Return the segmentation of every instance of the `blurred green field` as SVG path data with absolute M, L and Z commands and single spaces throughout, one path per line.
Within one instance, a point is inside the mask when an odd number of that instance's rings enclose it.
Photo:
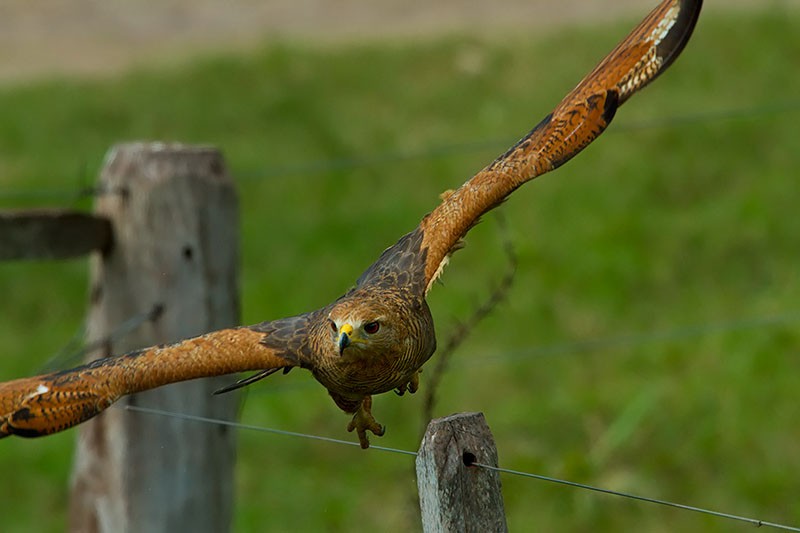
M 512 295 L 460 347 L 440 388 L 437 415 L 482 410 L 497 442 L 502 466 L 800 526 L 800 374 L 799 183 L 800 12 L 774 11 L 703 17 L 684 55 L 663 78 L 623 107 L 608 133 L 567 166 L 519 190 L 502 208 L 520 261 Z M 636 22 L 622 20 L 618 25 L 540 37 L 504 36 L 486 40 L 455 36 L 422 43 L 390 42 L 324 48 L 290 42 L 245 56 L 205 58 L 173 70 L 137 70 L 117 79 L 88 81 L 60 79 L 0 90 L 0 207 L 91 205 L 70 193 L 92 183 L 107 148 L 117 141 L 144 139 L 209 143 L 222 147 L 241 194 L 243 321 L 247 324 L 297 313 L 325 304 L 345 290 L 365 267 L 436 204 L 439 191 L 457 186 L 534 125 Z M 246 531 L 419 529 L 412 459 L 408 457 L 262 433 L 240 432 L 235 530 Z M 81 327 L 86 299 L 87 263 L 82 261 L 0 263 L 0 379 L 35 373 Z M 516 531 L 735 531 L 749 526 L 505 475 L 502 479 L 509 526 Z M 0 514 L 6 532 L 63 530 L 66 519 L 68 478 L 75 431 L 43 439 L 0 441 Z M 485 299 L 505 265 L 497 219 L 491 215 L 474 230 L 430 298 L 441 341 Z M 295 372 L 251 387 L 241 416 L 246 423 L 344 439 L 347 419 L 306 374 Z M 423 425 L 421 395 L 399 398 L 389 394 L 376 398 L 375 414 L 389 431 L 374 443 L 414 451 Z

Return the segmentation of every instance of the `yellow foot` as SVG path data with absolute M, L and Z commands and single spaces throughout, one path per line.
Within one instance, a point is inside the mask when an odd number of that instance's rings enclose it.
M 351 432 L 355 429 L 359 438 L 361 448 L 365 449 L 369 447 L 369 440 L 366 433 L 367 429 L 377 436 L 383 436 L 385 432 L 385 428 L 377 423 L 371 412 L 372 400 L 372 396 L 366 396 L 347 427 L 347 431 Z

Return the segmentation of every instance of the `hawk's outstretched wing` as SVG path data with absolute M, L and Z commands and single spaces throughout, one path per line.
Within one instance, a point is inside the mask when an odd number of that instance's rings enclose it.
M 0 383 L 0 438 L 11 435 L 33 437 L 54 433 L 81 423 L 107 408 L 122 396 L 150 389 L 174 382 L 251 370 L 267 372 L 290 368 L 299 364 L 295 356 L 288 356 L 280 347 L 283 342 L 268 346 L 269 333 L 263 333 L 264 325 L 250 327 L 224 329 L 174 344 L 149 348 L 114 357 L 100 359 L 79 367 L 49 374 Z
M 587 76 L 563 99 L 561 103 L 528 134 L 509 150 L 455 191 L 448 194 L 437 208 L 422 220 L 417 232 L 422 232 L 421 250 L 424 254 L 424 286 L 428 291 L 462 238 L 483 214 L 500 204 L 507 196 L 524 183 L 558 167 L 577 154 L 605 130 L 617 110 L 632 94 L 652 81 L 672 63 L 688 41 L 700 12 L 702 0 L 664 0 Z

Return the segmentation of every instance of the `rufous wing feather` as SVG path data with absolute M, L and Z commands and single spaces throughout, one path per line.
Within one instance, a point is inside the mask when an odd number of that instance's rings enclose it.
M 461 240 L 481 216 L 501 203 L 507 196 L 524 183 L 558 167 L 573 157 L 600 135 L 612 120 L 618 107 L 634 93 L 652 81 L 672 63 L 687 43 L 699 15 L 703 0 L 664 0 L 587 76 L 562 100 L 560 104 L 527 135 L 510 149 L 452 193 L 446 195 L 441 204 L 422 221 L 419 228 L 423 234 L 421 249 L 425 252 L 425 286 L 427 291 L 440 274 L 450 255 L 458 247 Z
M 225 329 L 169 345 L 154 347 L 106 358 L 69 370 L 7 382 L 0 384 L 0 438 L 11 435 L 33 437 L 51 434 L 76 425 L 98 414 L 123 396 L 176 382 L 246 371 L 288 368 L 296 365 L 296 360 L 285 357 L 279 344 L 264 345 L 265 333 L 246 327 Z

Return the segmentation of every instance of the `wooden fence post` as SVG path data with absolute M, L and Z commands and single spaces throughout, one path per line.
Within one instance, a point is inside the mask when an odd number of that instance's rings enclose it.
M 138 143 L 115 146 L 109 151 L 100 178 L 96 214 L 111 220 L 114 238 L 110 249 L 92 256 L 88 342 L 104 339 L 125 320 L 162 305 L 160 316 L 100 353 L 92 353 L 90 359 L 173 341 L 237 324 L 239 319 L 238 270 L 238 210 L 236 194 L 220 153 L 214 148 Z M 228 428 L 127 411 L 124 406 L 129 404 L 234 420 L 238 405 L 238 395 L 212 397 L 212 391 L 231 380 L 225 377 L 172 385 L 127 398 L 80 428 L 71 488 L 70 523 L 71 531 L 146 532 L 174 531 L 215 532 L 229 530 L 232 514 L 235 436 Z
M 503 532 L 507 530 L 499 474 L 495 471 L 468 465 L 474 462 L 497 467 L 498 458 L 494 440 L 482 413 L 464 413 L 433 420 L 429 423 L 416 460 L 416 470 L 423 526 L 424 532 Z

